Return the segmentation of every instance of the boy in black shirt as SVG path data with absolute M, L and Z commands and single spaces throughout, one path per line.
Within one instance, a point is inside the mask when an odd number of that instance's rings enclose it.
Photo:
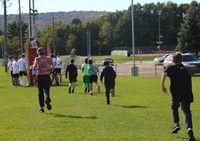
M 70 95 L 71 92 L 74 93 L 75 85 L 75 84 L 77 80 L 78 72 L 77 73 L 77 68 L 74 64 L 74 59 L 71 59 L 70 62 L 71 63 L 67 66 L 66 71 L 66 77 L 67 79 L 69 73 L 69 82 L 70 80 L 68 92 Z
M 163 93 L 167 93 L 167 90 L 164 84 L 167 76 L 169 77 L 171 82 L 170 86 L 170 90 L 172 98 L 172 105 L 171 103 L 172 114 L 174 122 L 174 127 L 172 131 L 172 133 L 178 133 L 179 129 L 180 131 L 179 116 L 178 109 L 180 105 L 184 115 L 185 122 L 187 126 L 188 131 L 189 141 L 194 141 L 195 139 L 192 128 L 192 116 L 190 108 L 190 105 L 193 101 L 192 84 L 191 80 L 191 76 L 184 65 L 182 63 L 182 54 L 179 52 L 173 54 L 172 59 L 173 65 L 170 66 L 165 69 L 163 74 L 162 75 L 161 85 Z
M 110 91 L 113 97 L 115 96 L 114 86 L 115 88 L 115 83 L 116 73 L 112 67 L 110 66 L 108 61 L 107 61 L 105 62 L 104 63 L 105 68 L 104 66 L 102 73 L 101 71 L 100 80 L 102 83 L 103 79 L 104 76 L 104 84 L 106 91 L 106 95 L 107 103 L 109 106 L 110 102 Z

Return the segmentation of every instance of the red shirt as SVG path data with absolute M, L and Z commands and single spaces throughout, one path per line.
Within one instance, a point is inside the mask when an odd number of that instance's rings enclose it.
M 53 65 L 52 59 L 50 57 L 43 55 L 40 56 L 35 58 L 35 62 L 37 67 L 38 67 L 38 71 L 37 75 L 50 75 L 51 70 L 51 66 Z

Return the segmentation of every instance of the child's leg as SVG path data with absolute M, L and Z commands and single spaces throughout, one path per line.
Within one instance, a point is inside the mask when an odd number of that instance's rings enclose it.
M 179 125 L 179 116 L 178 109 L 180 105 L 180 103 L 178 102 L 172 101 L 171 105 L 172 113 L 173 120 L 175 124 L 176 125 L 174 126 Z
M 190 129 L 188 128 L 192 129 L 193 128 L 192 121 L 192 116 L 190 108 L 190 102 L 181 102 L 181 106 L 184 116 L 185 122 L 187 126 L 187 129 Z
M 106 96 L 106 99 L 107 101 L 106 100 L 107 104 L 110 104 L 110 85 L 109 84 L 105 84 L 106 94 L 105 92 Z

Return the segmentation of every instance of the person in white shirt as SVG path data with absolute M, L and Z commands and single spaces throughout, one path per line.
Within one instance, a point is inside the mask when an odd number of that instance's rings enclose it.
M 53 62 L 52 71 L 52 79 L 51 83 L 53 84 L 54 79 L 56 81 L 56 85 L 59 85 L 58 76 L 57 75 L 57 71 L 55 67 L 56 67 L 57 61 L 57 60 L 54 54 L 49 55 L 51 56 Z
M 20 59 L 18 60 L 19 68 L 19 73 L 21 85 L 24 85 L 25 83 L 26 81 L 28 86 L 29 85 L 27 75 L 27 64 L 25 59 L 25 55 L 23 54 L 22 54 Z M 25 76 L 25 79 L 22 77 Z
M 37 43 L 37 37 L 34 38 L 30 37 L 29 39 L 31 43 L 33 49 L 34 48 L 38 48 Z
M 61 72 L 62 66 L 62 60 L 59 55 L 60 54 L 56 53 L 55 54 L 57 61 L 55 68 L 57 73 L 57 76 L 61 77 L 60 78 L 60 82 L 62 82 L 62 76 Z M 58 79 L 59 81 L 59 78 Z
M 12 64 L 14 60 L 14 56 L 13 55 L 9 56 L 9 61 L 7 65 L 7 76 L 10 70 L 11 79 L 12 85 L 14 85 L 14 81 L 12 69 Z
M 16 56 L 12 64 L 12 70 L 13 78 L 14 86 L 18 86 L 19 70 L 18 57 Z

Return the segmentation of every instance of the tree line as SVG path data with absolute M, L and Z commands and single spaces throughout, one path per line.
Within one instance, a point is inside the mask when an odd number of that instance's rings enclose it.
M 173 51 L 174 50 L 184 52 L 192 52 L 198 54 L 200 47 L 200 3 L 193 1 L 189 4 L 177 4 L 170 1 L 166 3 L 162 3 L 158 2 L 157 4 L 151 3 L 142 5 L 138 3 L 134 5 L 134 19 L 135 41 L 136 53 L 139 51 L 148 52 L 157 51 L 159 37 L 162 42 L 160 49 Z M 38 44 L 41 46 L 48 46 L 52 52 L 57 52 L 62 55 L 73 53 L 80 55 L 87 55 L 87 31 L 90 30 L 91 36 L 91 55 L 101 55 L 110 54 L 111 50 L 116 47 L 132 49 L 132 41 L 131 6 L 126 10 L 122 11 L 110 12 L 94 21 L 83 22 L 78 18 L 74 18 L 69 24 L 62 21 L 56 21 L 53 26 L 52 23 L 48 24 L 42 29 L 37 29 L 37 34 Z M 19 23 L 16 21 L 8 25 L 8 47 L 18 49 L 19 47 Z M 26 48 L 30 47 L 27 34 L 28 24 L 23 22 L 23 39 L 24 47 Z

